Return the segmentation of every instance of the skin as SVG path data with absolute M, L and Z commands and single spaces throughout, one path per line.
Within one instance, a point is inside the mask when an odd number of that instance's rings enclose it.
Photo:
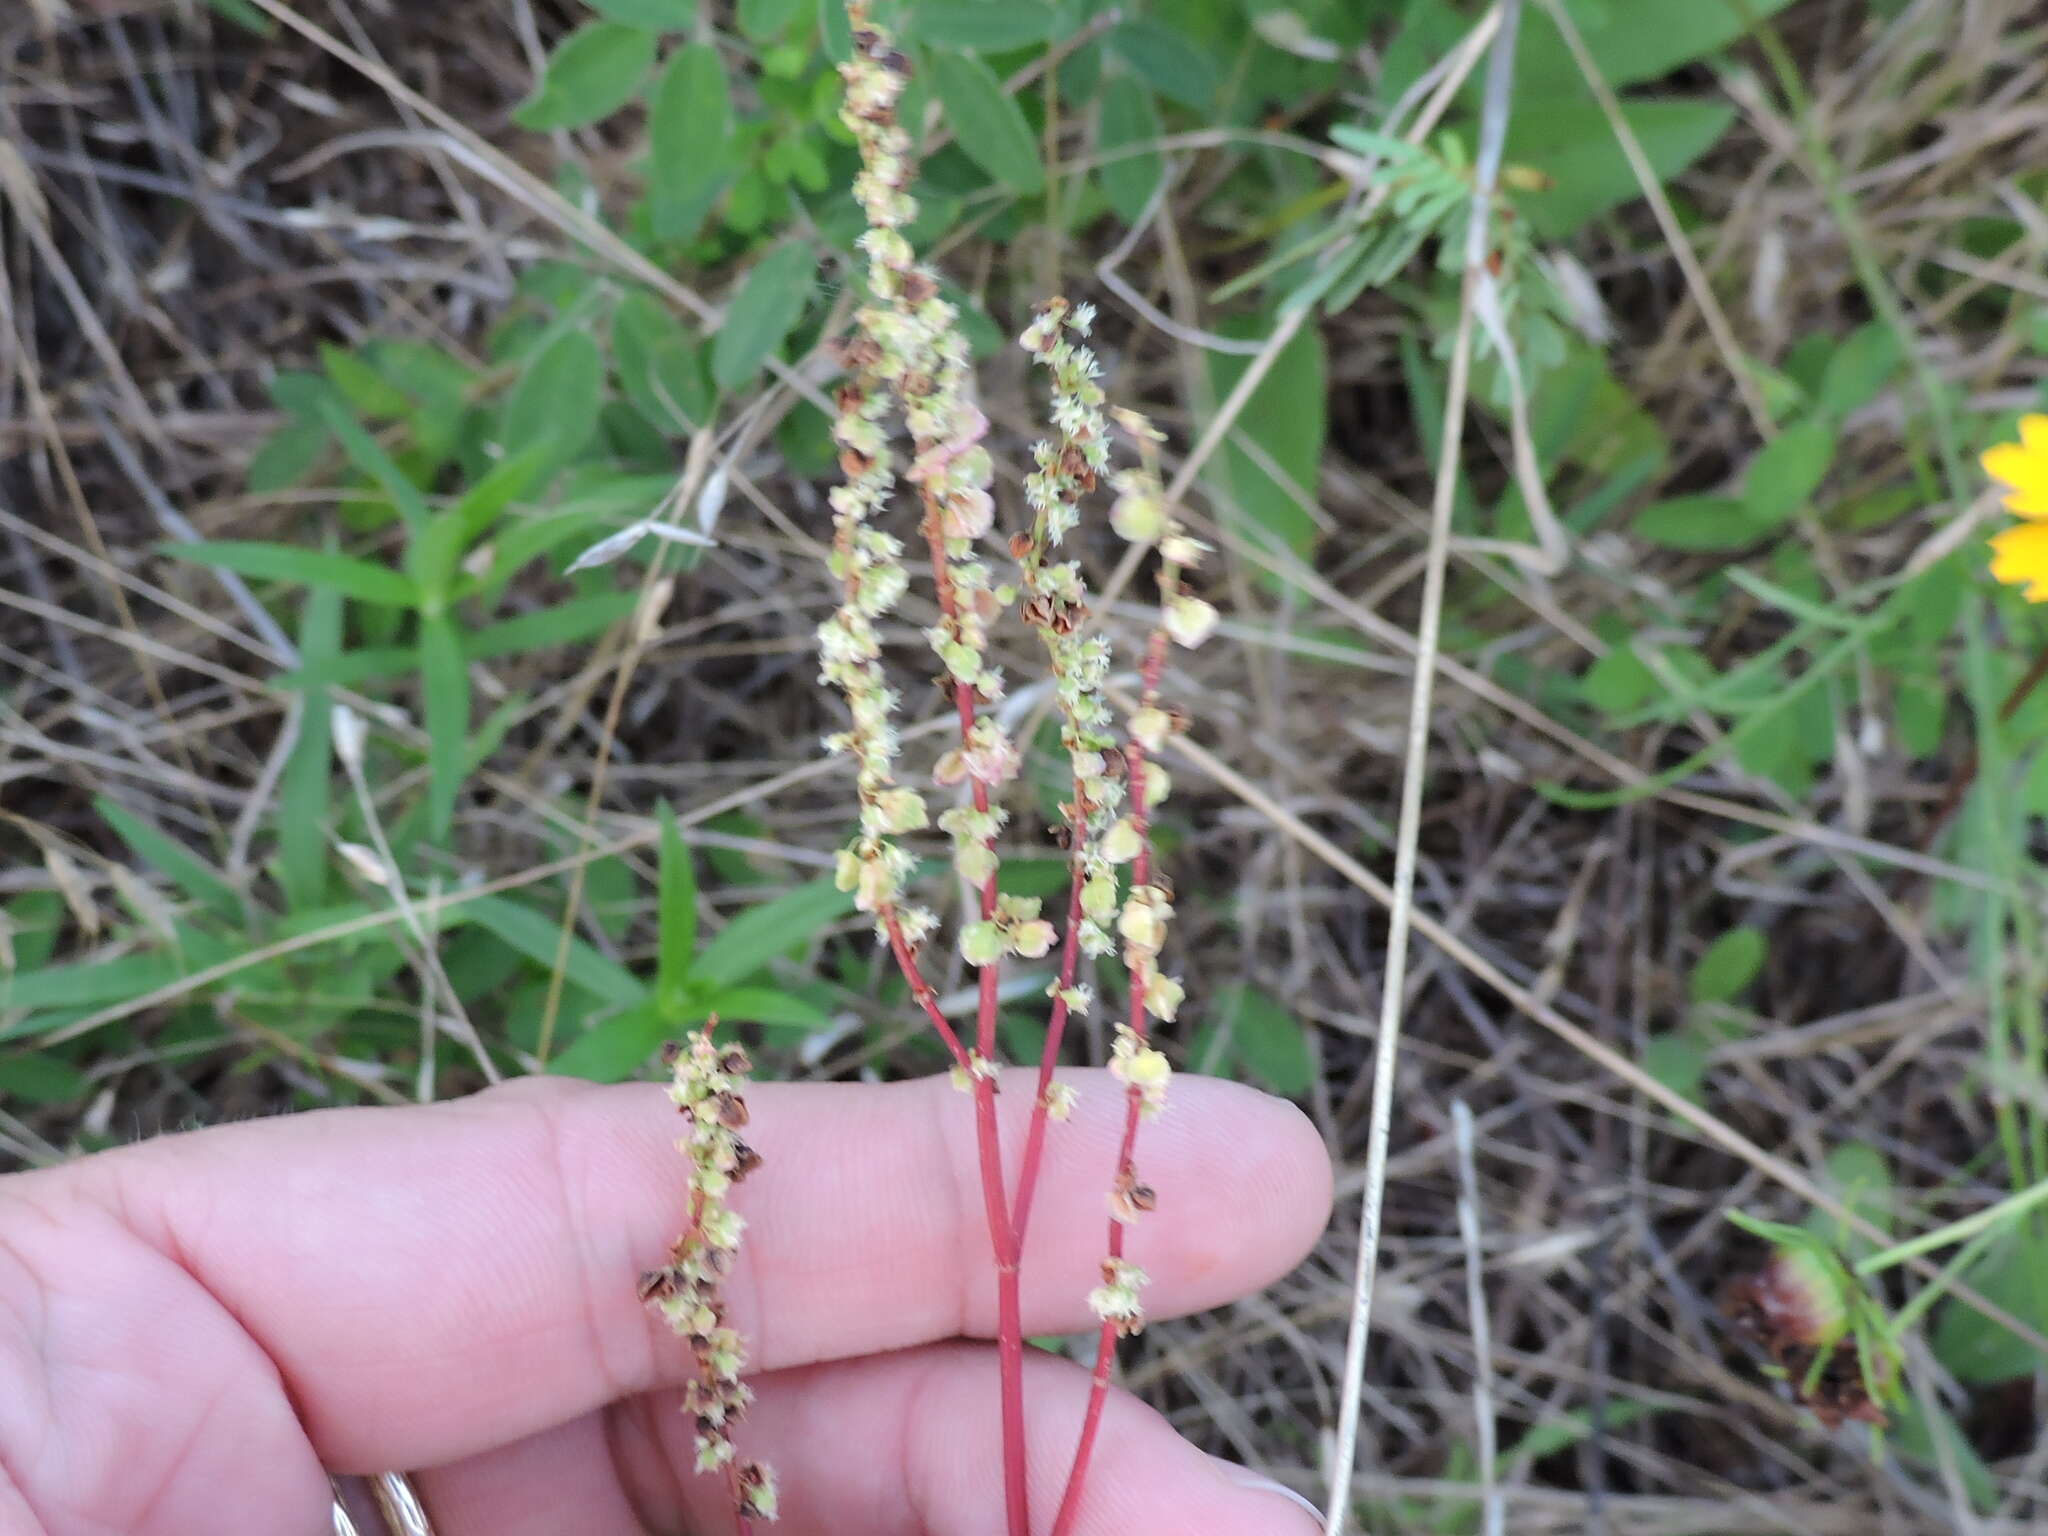
M 718 1481 L 691 1476 L 690 1430 L 670 1391 L 688 1369 L 687 1349 L 635 1300 L 637 1273 L 659 1261 L 687 1205 L 673 1111 L 659 1087 L 530 1079 L 446 1105 L 316 1112 L 174 1136 L 0 1181 L 0 1536 L 164 1536 L 241 1531 L 311 1536 L 331 1531 L 326 1473 L 410 1467 L 442 1536 L 730 1531 Z M 758 1400 L 738 1434 L 741 1450 L 776 1467 L 788 1536 L 995 1536 L 1002 1527 L 992 1334 L 995 1302 L 969 1113 L 944 1080 L 891 1085 L 756 1085 L 748 1139 L 767 1159 L 733 1199 L 750 1226 L 727 1299 L 752 1351 Z M 1160 1208 L 1130 1235 L 1155 1318 L 1211 1308 L 1263 1286 L 1298 1262 L 1325 1224 L 1332 1185 L 1322 1143 L 1293 1107 L 1233 1084 L 1184 1078 L 1139 1147 Z M 1242 1486 L 1132 1397 L 1111 1399 L 1079 1529 L 1086 1536 L 1309 1536 L 1315 1522 L 1272 1494 Z M 1088 1331 L 1122 1102 L 1102 1073 L 1075 1073 L 1081 1106 L 1050 1138 L 1022 1279 L 1025 1329 L 1033 1335 Z M 1026 1378 L 1034 1526 L 1049 1529 L 1087 1394 L 1084 1369 L 1034 1351 Z M 1021 1146 L 1029 1094 L 1001 1095 L 1005 1146 Z

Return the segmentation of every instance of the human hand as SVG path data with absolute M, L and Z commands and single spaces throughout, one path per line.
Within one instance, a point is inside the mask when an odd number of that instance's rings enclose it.
M 690 1370 L 687 1348 L 636 1301 L 635 1282 L 682 1224 L 689 1191 L 662 1089 L 538 1078 L 430 1108 L 326 1110 L 166 1138 L 0 1181 L 0 1536 L 311 1536 L 331 1529 L 327 1474 L 409 1466 L 441 1536 L 604 1535 L 727 1529 L 724 1483 L 692 1475 L 691 1427 L 668 1389 Z M 1003 1525 L 995 1360 L 993 1337 L 994 1298 L 971 1117 L 943 1078 L 889 1086 L 754 1084 L 750 1138 L 766 1160 L 733 1200 L 750 1227 L 726 1296 L 760 1372 L 741 1442 L 778 1471 L 784 1529 L 794 1536 L 999 1533 Z M 1294 1265 L 1323 1227 L 1332 1185 L 1323 1146 L 1294 1109 L 1243 1087 L 1191 1077 L 1145 1140 L 1145 1171 L 1161 1207 L 1140 1238 L 1154 1316 L 1200 1311 L 1255 1289 Z M 1111 1397 L 1079 1527 L 1086 1535 L 1309 1536 L 1314 1522 L 1272 1493 L 1246 1487 L 1133 1398 Z M 1100 1072 L 1071 1074 L 1081 1105 L 1051 1137 L 1022 1276 L 1026 1332 L 1089 1331 L 1123 1093 Z M 1087 1394 L 1084 1370 L 1034 1350 L 1026 1375 L 1034 1522 L 1050 1526 Z M 1030 1094 L 1001 1096 L 1006 1147 L 1020 1146 Z

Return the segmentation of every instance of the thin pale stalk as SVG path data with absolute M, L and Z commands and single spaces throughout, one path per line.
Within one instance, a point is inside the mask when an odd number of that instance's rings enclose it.
M 1404 982 L 1414 913 L 1414 887 L 1446 569 L 1469 385 L 1478 272 L 1486 256 L 1488 215 L 1502 153 L 1520 0 L 1506 0 L 1490 64 L 1467 245 L 1459 322 L 1450 365 L 1415 648 L 1415 673 L 1407 731 L 1393 883 L 1371 1101 L 1366 1174 L 1361 1198 L 1359 1244 L 1341 1395 L 1337 1451 L 1332 1464 L 1323 1536 L 1340 1536 L 1350 1507 L 1352 1471 L 1356 1462 L 1364 1362 L 1373 1302 L 1403 1009 Z

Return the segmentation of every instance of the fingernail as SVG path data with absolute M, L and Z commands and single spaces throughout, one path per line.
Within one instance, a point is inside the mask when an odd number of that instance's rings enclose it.
M 1273 1494 L 1285 1499 L 1320 1523 L 1323 1511 L 1304 1495 L 1269 1477 L 1241 1465 L 1219 1458 L 1212 1458 L 1230 1482 L 1245 1489 Z

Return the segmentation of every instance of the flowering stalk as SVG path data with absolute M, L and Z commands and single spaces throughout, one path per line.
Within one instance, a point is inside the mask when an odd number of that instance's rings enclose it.
M 1184 996 L 1182 984 L 1159 969 L 1158 959 L 1172 914 L 1171 889 L 1153 879 L 1150 818 L 1171 789 L 1166 771 L 1151 760 L 1178 723 L 1161 705 L 1158 692 L 1170 641 L 1198 647 L 1218 621 L 1214 607 L 1183 590 L 1182 572 L 1198 564 L 1205 548 L 1173 516 L 1156 473 L 1156 432 L 1136 413 L 1118 412 L 1119 422 L 1139 444 L 1142 466 L 1119 474 L 1112 522 L 1127 539 L 1160 544 L 1160 622 L 1149 635 L 1142 667 L 1139 706 L 1128 718 L 1125 751 L 1131 811 L 1116 827 L 1128 829 L 1133 883 L 1117 919 L 1129 987 L 1129 1018 L 1116 1032 L 1109 1072 L 1125 1085 L 1126 1115 L 1109 1202 L 1108 1252 L 1102 1263 L 1102 1283 L 1088 1298 L 1100 1321 L 1096 1363 L 1076 1453 L 1052 1535 L 1068 1536 L 1076 1521 L 1115 1358 L 1115 1341 L 1141 1331 L 1145 1322 L 1141 1292 L 1149 1277 L 1125 1256 L 1126 1229 L 1156 1205 L 1154 1191 L 1139 1178 L 1134 1155 L 1139 1125 L 1164 1109 L 1172 1069 L 1163 1053 L 1150 1045 L 1149 1016 L 1172 1020 Z
M 956 868 L 978 895 L 979 919 L 960 930 L 961 955 L 980 970 L 974 1049 L 964 1052 L 939 1014 L 915 963 L 916 945 L 932 925 L 921 909 L 908 922 L 895 916 L 894 897 L 912 861 L 876 843 L 864 785 L 862 841 L 841 856 L 840 882 L 862 894 L 922 1004 L 955 1055 L 956 1074 L 974 1096 L 984 1201 L 997 1274 L 1006 1512 L 1010 1536 L 1028 1536 L 1022 1384 L 1023 1346 L 1017 1240 L 1005 1197 L 994 1103 L 999 961 L 1005 952 L 1034 957 L 1048 953 L 1056 935 L 1032 903 L 998 894 L 995 842 L 1004 820 L 991 791 L 1016 775 L 1021 761 L 994 718 L 979 715 L 979 704 L 1001 697 L 1002 677 L 988 662 L 988 626 L 1013 594 L 996 591 L 973 545 L 993 525 L 992 460 L 980 442 L 988 423 L 971 399 L 968 348 L 934 273 L 918 263 L 902 231 L 917 211 L 908 189 L 914 165 L 910 138 L 897 119 L 909 63 L 868 19 L 864 0 L 847 0 L 856 52 L 842 70 L 846 91 L 842 119 L 856 137 L 863 165 L 853 188 L 868 223 L 862 238 L 872 302 L 861 309 L 848 361 L 860 371 L 842 399 L 837 429 L 850 483 L 835 490 L 835 512 L 860 519 L 871 548 L 884 536 L 865 529 L 865 519 L 886 497 L 891 475 L 883 430 L 884 389 L 901 405 L 915 448 L 905 477 L 918 486 L 941 621 L 926 634 L 951 683 L 960 720 L 960 746 L 942 759 L 934 776 L 942 786 L 968 781 L 971 803 L 948 810 L 939 821 L 954 841 Z M 877 649 L 869 645 L 848 695 L 859 730 L 863 702 L 882 701 L 881 731 L 893 700 L 881 681 Z M 882 836 L 923 826 L 927 813 L 913 790 L 894 790 L 908 814 L 882 817 Z
M 689 1129 L 676 1145 L 692 1162 L 690 1224 L 673 1245 L 666 1265 L 641 1276 L 639 1292 L 694 1349 L 698 1373 L 684 1386 L 683 1409 L 696 1419 L 696 1468 L 701 1473 L 721 1473 L 727 1482 L 739 1536 L 751 1536 L 754 1518 L 771 1521 L 777 1518 L 777 1492 L 772 1472 L 763 1464 L 738 1458 L 731 1433 L 753 1396 L 740 1378 L 745 1362 L 745 1341 L 728 1323 L 720 1288 L 738 1249 L 745 1222 L 725 1203 L 730 1190 L 762 1161 L 738 1134 L 750 1119 L 743 1092 L 750 1063 L 743 1049 L 714 1043 L 715 1017 L 685 1044 L 671 1046 L 667 1058 L 673 1074 L 668 1092 Z
M 1019 342 L 1051 376 L 1054 440 L 1035 445 L 1036 470 L 1024 484 L 1034 518 L 1031 530 L 1012 540 L 1026 598 L 1022 616 L 1040 635 L 1052 670 L 1062 741 L 1072 769 L 1071 798 L 1061 806 L 1072 871 L 1059 976 L 1048 989 L 1052 1002 L 1012 1217 L 1022 1249 L 1049 1120 L 1066 1118 L 1073 1093 L 1053 1081 L 1068 1018 L 1093 1006 L 1093 988 L 1075 983 L 1079 957 L 1104 955 L 1113 946 L 1107 925 L 1117 906 L 1112 854 L 1134 852 L 1128 826 L 1115 821 L 1124 794 L 1113 721 L 1104 693 L 1111 662 L 1110 646 L 1101 635 L 1085 633 L 1086 589 L 1077 561 L 1051 562 L 1050 554 L 1079 523 L 1079 505 L 1109 465 L 1108 438 L 1096 358 L 1083 342 L 1092 327 L 1093 308 L 1056 298 L 1046 302 Z
M 1171 898 L 1151 880 L 1147 814 L 1167 789 L 1164 771 L 1146 764 L 1173 725 L 1156 700 L 1169 636 L 1194 645 L 1214 622 L 1214 610 L 1180 592 L 1179 574 L 1201 551 L 1167 514 L 1150 429 L 1133 416 L 1124 425 L 1139 442 L 1143 467 L 1120 476 L 1112 522 L 1127 539 L 1162 545 L 1163 626 L 1146 651 L 1142 699 L 1125 746 L 1104 695 L 1111 659 L 1107 640 L 1084 633 L 1085 592 L 1079 566 L 1052 553 L 1078 523 L 1078 503 L 1109 467 L 1108 434 L 1095 360 L 1084 344 L 1092 315 L 1053 300 L 1022 339 L 1051 375 L 1055 440 L 1041 445 L 1027 488 L 1034 524 L 1012 541 L 1030 622 L 1047 646 L 1074 787 L 1063 812 L 1072 867 L 1063 952 L 1015 1198 L 1007 1197 L 995 1115 L 997 1003 L 1004 957 L 1043 958 L 1061 936 L 1035 902 L 998 891 L 999 791 L 1021 771 L 1021 755 L 988 707 L 1003 696 L 1003 676 L 990 662 L 989 627 L 1020 594 L 996 583 L 978 548 L 994 523 L 987 421 L 973 400 L 969 350 L 935 272 L 919 263 L 903 231 L 915 215 L 913 145 L 897 116 L 910 65 L 858 0 L 846 0 L 855 53 L 845 66 L 842 120 L 855 136 L 862 164 L 853 189 L 864 214 L 868 297 L 840 354 L 847 370 L 834 427 L 845 482 L 833 490 L 833 570 L 842 585 L 839 610 L 818 630 L 822 680 L 845 693 L 852 723 L 826 743 L 855 760 L 861 826 L 838 856 L 837 881 L 872 918 L 975 1103 L 978 1158 L 997 1285 L 1006 1519 L 1010 1536 L 1027 1536 L 1019 1262 L 1049 1119 L 1064 1118 L 1073 1094 L 1052 1080 L 1067 1019 L 1093 1002 L 1077 975 L 1081 957 L 1107 954 L 1121 938 L 1132 989 L 1130 1022 L 1119 1027 L 1111 1071 L 1127 1088 L 1127 1118 L 1111 1200 L 1114 1223 L 1102 1286 L 1090 1296 L 1105 1329 L 1090 1415 L 1060 1518 L 1069 1524 L 1091 1450 L 1116 1336 L 1141 1327 L 1140 1273 L 1124 1259 L 1122 1225 L 1153 1204 L 1133 1165 L 1137 1122 L 1163 1104 L 1168 1064 L 1149 1044 L 1147 1017 L 1173 1018 L 1181 988 L 1156 967 Z M 925 632 L 958 716 L 958 741 L 934 766 L 936 784 L 966 791 L 936 822 L 951 838 L 955 873 L 974 898 L 957 936 L 962 959 L 978 971 L 974 1037 L 964 1041 L 942 1014 L 918 958 L 938 919 L 904 895 L 915 860 L 895 841 L 931 821 L 923 796 L 896 781 L 895 697 L 882 670 L 878 626 L 908 587 L 901 545 L 873 524 L 897 481 L 888 428 L 899 409 L 912 444 L 902 478 L 916 487 L 939 621 Z M 1135 887 L 1120 907 L 1116 865 L 1134 864 Z

